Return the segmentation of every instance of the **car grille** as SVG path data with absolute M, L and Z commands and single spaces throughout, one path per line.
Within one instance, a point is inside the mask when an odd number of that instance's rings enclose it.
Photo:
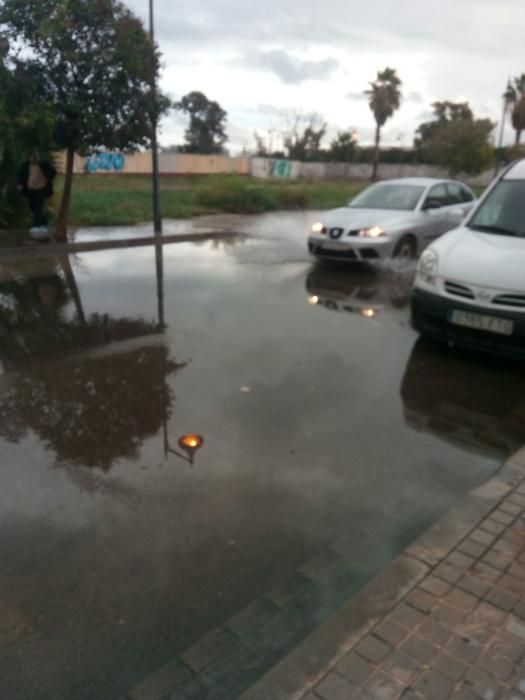
M 455 283 L 449 281 L 445 281 L 444 287 L 446 292 L 452 295 L 457 296 L 462 298 L 473 299 L 475 298 L 474 292 L 467 286 Z
M 525 295 L 498 295 L 493 300 L 493 304 L 497 305 L 501 305 L 510 306 L 518 308 L 525 308 Z
M 324 228 L 322 232 L 324 234 L 328 233 L 329 237 L 333 239 L 338 239 L 342 237 L 345 233 L 345 229 L 340 227 L 335 227 L 328 229 Z M 361 229 L 356 229 L 354 230 L 349 230 L 347 234 L 349 236 L 358 236 Z

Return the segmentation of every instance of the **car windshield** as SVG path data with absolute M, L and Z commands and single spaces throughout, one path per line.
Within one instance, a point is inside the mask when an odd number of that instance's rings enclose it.
M 525 237 L 525 180 L 501 180 L 483 203 L 473 218 L 468 224 L 469 228 L 498 235 L 506 235 L 518 237 Z
M 372 186 L 359 195 L 347 205 L 351 208 L 382 209 L 407 211 L 414 210 L 423 194 L 425 187 L 414 185 L 394 184 L 380 183 Z

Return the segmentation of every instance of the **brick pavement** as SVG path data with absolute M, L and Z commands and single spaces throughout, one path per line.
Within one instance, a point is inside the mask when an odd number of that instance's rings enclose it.
M 518 485 L 499 500 L 496 507 L 475 526 L 447 555 L 432 562 L 425 577 L 382 619 L 341 658 L 316 684 L 301 695 L 302 700 L 465 700 L 525 700 L 525 480 L 521 479 Z
M 301 632 L 306 610 L 317 610 L 321 600 L 332 599 L 337 590 L 346 597 L 356 562 L 362 554 L 349 552 L 346 559 L 340 558 L 338 543 L 303 565 L 285 588 L 268 591 L 183 653 L 127 691 L 119 700 L 179 700 L 208 697 L 230 700 L 239 696 L 231 684 L 246 668 L 253 677 L 267 649 L 274 651 L 297 638 L 303 638 L 291 653 L 240 695 L 240 700 L 450 700 L 525 700 L 525 448 L 505 465 L 494 478 L 475 490 L 360 590 L 306 640 Z

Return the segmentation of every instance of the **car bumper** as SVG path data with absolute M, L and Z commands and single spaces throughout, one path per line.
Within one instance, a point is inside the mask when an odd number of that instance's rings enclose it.
M 430 292 L 415 288 L 413 292 L 411 306 L 413 327 L 424 336 L 478 351 L 495 353 L 517 358 L 525 359 L 525 313 L 489 308 L 459 302 Z M 455 325 L 450 322 L 450 315 L 453 310 L 458 310 L 512 321 L 514 325 L 512 336 L 506 336 L 483 330 L 476 330 Z
M 351 242 L 343 241 L 332 241 L 326 237 L 310 236 L 308 240 L 308 248 L 310 253 L 319 258 L 330 260 L 370 262 L 376 260 L 391 258 L 395 245 L 395 241 L 386 237 L 376 240 L 353 237 Z M 338 249 L 329 249 L 328 247 L 331 243 L 336 245 Z

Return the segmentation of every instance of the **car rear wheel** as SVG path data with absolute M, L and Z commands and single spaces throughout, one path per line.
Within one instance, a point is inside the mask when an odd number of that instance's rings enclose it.
M 393 257 L 398 259 L 402 259 L 409 260 L 414 259 L 416 255 L 416 244 L 413 236 L 408 236 L 403 236 L 397 244 L 394 250 Z

